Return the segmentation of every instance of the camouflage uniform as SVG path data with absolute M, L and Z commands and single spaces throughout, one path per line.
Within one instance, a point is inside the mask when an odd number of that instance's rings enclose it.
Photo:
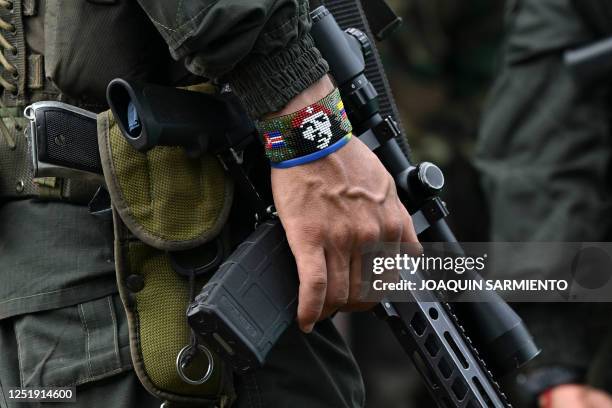
M 328 69 L 308 33 L 310 26 L 307 1 L 291 0 L 269 1 L 119 0 L 0 0 L 0 45 L 2 49 L 0 148 L 0 408 L 17 406 L 6 394 L 10 387 L 77 386 L 77 406 L 152 406 L 160 403 L 143 390 L 132 371 L 124 311 L 117 294 L 112 253 L 113 238 L 109 219 L 91 215 L 86 205 L 93 193 L 92 187 L 61 179 L 31 179 L 26 146 L 22 109 L 31 102 L 56 99 L 96 112 L 106 109 L 105 87 L 115 77 L 172 85 L 202 82 L 202 77 L 225 77 L 255 117 L 278 109 L 325 74 Z M 264 406 L 353 407 L 363 405 L 364 396 L 359 371 L 347 347 L 329 321 L 320 323 L 312 335 L 304 335 L 293 325 L 271 356 L 270 365 L 245 382 L 237 379 L 238 406 Z
M 576 83 L 563 63 L 563 51 L 594 42 L 609 31 L 612 8 L 604 1 L 576 1 L 576 6 L 589 8 L 601 24 L 589 19 L 568 0 L 515 0 L 508 2 L 506 20 L 507 35 L 501 69 L 491 93 L 481 129 L 476 162 L 480 170 L 491 214 L 491 232 L 493 241 L 538 241 L 608 241 L 612 238 L 610 161 L 612 157 L 610 126 L 609 83 L 605 82 L 585 89 Z M 583 382 L 593 378 L 593 363 L 598 353 L 605 351 L 604 339 L 609 328 L 609 306 L 594 304 L 525 304 L 517 308 L 544 351 L 530 369 L 558 367 L 566 373 L 562 376 L 548 375 L 546 386 L 567 382 Z

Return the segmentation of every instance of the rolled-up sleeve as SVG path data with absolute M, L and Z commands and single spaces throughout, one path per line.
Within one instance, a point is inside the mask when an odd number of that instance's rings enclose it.
M 329 67 L 317 49 L 309 33 L 311 25 L 307 0 L 137 0 L 166 41 L 174 58 L 184 61 L 188 69 L 195 74 L 210 78 L 220 78 L 230 83 L 234 91 L 242 100 L 253 116 L 258 117 L 265 113 L 276 111 L 285 106 L 287 102 L 323 76 Z

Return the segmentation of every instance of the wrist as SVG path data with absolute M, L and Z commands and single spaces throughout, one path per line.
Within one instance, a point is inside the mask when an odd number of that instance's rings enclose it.
M 281 115 L 267 118 L 257 123 L 257 127 L 272 167 L 281 168 L 286 168 L 309 163 L 327 156 L 346 145 L 352 136 L 352 128 L 345 111 L 338 89 L 334 89 L 329 78 L 325 78 L 291 105 L 276 113 Z M 328 91 L 325 97 L 320 96 Z M 282 115 L 288 111 L 294 112 Z

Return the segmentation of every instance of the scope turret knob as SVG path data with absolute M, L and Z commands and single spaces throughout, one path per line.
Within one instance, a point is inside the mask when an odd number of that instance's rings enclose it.
M 445 181 L 444 176 L 440 168 L 431 162 L 422 162 L 409 174 L 409 178 L 412 179 L 410 184 L 418 189 L 418 190 L 423 191 L 428 195 L 435 195 L 442 190 Z
M 360 46 L 365 60 L 372 54 L 372 48 L 370 40 L 365 33 L 355 28 L 349 28 L 345 30 L 345 33 L 356 39 Z

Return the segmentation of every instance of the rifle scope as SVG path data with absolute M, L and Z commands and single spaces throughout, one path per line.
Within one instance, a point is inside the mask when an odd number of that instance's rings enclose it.
M 430 163 L 412 164 L 397 142 L 404 137 L 393 118 L 383 118 L 379 111 L 379 97 L 377 91 L 365 72 L 369 64 L 368 74 L 372 72 L 371 65 L 376 50 L 365 33 L 354 28 L 341 29 L 330 11 L 323 5 L 311 11 L 313 23 L 311 32 L 317 47 L 329 64 L 331 73 L 341 93 L 347 113 L 357 135 L 372 148 L 386 168 L 394 177 L 402 200 L 412 214 L 432 201 L 443 185 L 443 175 L 437 167 Z M 497 374 L 504 375 L 523 365 L 535 357 L 540 352 L 521 319 L 495 292 L 490 292 L 487 302 L 453 303 L 453 310 L 467 330 L 471 339 Z M 464 253 L 443 217 L 430 223 L 429 228 L 419 236 L 431 241 L 456 243 L 455 253 L 459 256 Z M 466 278 L 482 279 L 472 270 L 471 276 L 466 272 Z M 365 140 L 372 140 L 372 132 L 379 146 L 373 146 Z M 380 64 L 375 75 L 384 76 Z M 390 94 L 382 96 L 391 98 Z

